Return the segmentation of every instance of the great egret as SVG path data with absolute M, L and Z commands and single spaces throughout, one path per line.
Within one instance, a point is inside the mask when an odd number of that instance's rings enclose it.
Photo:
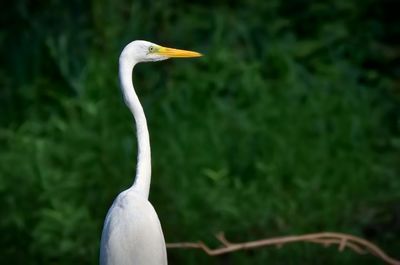
M 200 57 L 200 53 L 163 47 L 146 41 L 137 40 L 130 43 L 124 48 L 119 58 L 119 76 L 124 99 L 126 104 L 133 114 L 136 125 L 138 148 L 138 159 L 135 179 L 133 185 L 128 189 L 120 193 L 114 201 L 107 214 L 102 232 L 100 252 L 100 265 L 167 265 L 167 258 L 164 237 L 157 214 L 148 199 L 151 177 L 151 158 L 149 136 L 145 115 L 132 83 L 132 70 L 137 63 L 163 60 L 174 57 Z

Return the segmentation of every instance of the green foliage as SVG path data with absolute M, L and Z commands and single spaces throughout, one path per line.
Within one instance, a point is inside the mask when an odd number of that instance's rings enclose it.
M 0 264 L 96 264 L 102 225 L 107 210 L 118 193 L 131 185 L 135 170 L 136 145 L 132 117 L 124 105 L 118 88 L 117 59 L 122 46 L 134 39 L 144 39 L 168 46 L 202 51 L 206 56 L 196 60 L 178 60 L 136 66 L 133 79 L 148 118 L 152 144 L 153 176 L 150 199 L 158 212 L 168 242 L 204 240 L 214 246 L 213 234 L 223 230 L 231 240 L 244 241 L 265 237 L 331 230 L 359 235 L 374 241 L 394 256 L 400 247 L 399 205 L 400 201 L 398 103 L 398 51 L 394 47 L 400 25 L 390 19 L 395 3 L 382 1 L 330 1 L 323 3 L 308 1 L 201 1 L 189 4 L 182 1 L 66 1 L 55 1 L 35 6 L 28 1 L 20 0 L 1 12 L 7 27 L 0 35 L 5 68 L 0 70 L 0 145 L 0 198 L 3 212 L 0 224 Z M 224 257 L 208 257 L 200 252 L 185 250 L 171 250 L 168 255 L 170 264 L 352 264 L 376 264 L 376 258 L 309 245 L 298 244 L 277 250 L 273 248 L 232 254 Z

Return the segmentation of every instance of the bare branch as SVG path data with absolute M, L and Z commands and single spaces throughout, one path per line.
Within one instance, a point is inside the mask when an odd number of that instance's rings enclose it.
M 221 242 L 222 246 L 214 249 L 210 248 L 202 242 L 194 243 L 196 242 L 170 243 L 166 244 L 168 248 L 190 248 L 201 249 L 210 256 L 215 256 L 237 251 L 257 248 L 274 245 L 279 248 L 289 243 L 302 242 L 308 242 L 322 245 L 326 247 L 333 245 L 338 245 L 338 251 L 342 251 L 347 248 L 358 254 L 365 254 L 369 253 L 374 255 L 388 264 L 395 265 L 400 265 L 400 260 L 397 260 L 389 256 L 381 249 L 376 245 L 362 238 L 347 234 L 331 232 L 326 232 L 300 235 L 296 236 L 288 236 L 264 239 L 253 241 L 237 243 L 232 243 L 226 239 L 223 232 L 216 234 L 216 238 Z
M 234 244 L 228 241 L 225 237 L 224 233 L 222 232 L 221 232 L 217 234 L 216 237 L 224 246 L 228 247 L 234 245 Z

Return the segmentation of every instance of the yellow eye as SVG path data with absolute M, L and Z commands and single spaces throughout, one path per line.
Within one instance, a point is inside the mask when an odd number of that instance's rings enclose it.
M 151 53 L 154 52 L 155 49 L 154 46 L 150 46 L 149 49 L 150 54 Z

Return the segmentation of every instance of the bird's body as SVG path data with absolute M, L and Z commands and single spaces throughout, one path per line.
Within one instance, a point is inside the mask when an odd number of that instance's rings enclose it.
M 103 229 L 103 235 L 101 244 L 104 249 L 101 253 L 101 258 L 102 264 L 116 264 L 120 265 L 137 264 L 160 265 L 167 265 L 167 260 L 166 251 L 164 238 L 159 219 L 153 207 L 150 202 L 132 189 L 129 189 L 119 194 L 108 212 Z
M 118 195 L 108 212 L 105 221 L 102 234 L 100 250 L 100 265 L 167 265 L 167 256 L 163 232 L 156 211 L 148 200 L 151 177 L 151 157 L 149 135 L 145 115 L 132 83 L 132 70 L 137 63 L 165 60 L 171 57 L 196 57 L 201 56 L 199 53 L 167 48 L 145 41 L 133 41 L 125 47 L 120 56 L 119 63 L 119 75 L 123 94 L 126 104 L 131 111 L 135 119 L 138 144 L 138 157 L 136 177 L 132 186 Z

